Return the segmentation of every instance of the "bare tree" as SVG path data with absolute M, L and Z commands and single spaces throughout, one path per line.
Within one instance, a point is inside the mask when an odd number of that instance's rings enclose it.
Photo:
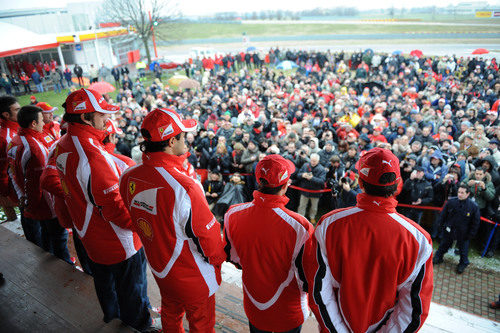
M 102 11 L 100 14 L 101 19 L 111 22 L 119 22 L 124 26 L 131 26 L 142 42 L 145 49 L 148 62 L 151 62 L 151 55 L 149 47 L 150 42 L 154 33 L 155 38 L 159 40 L 167 40 L 167 35 L 174 31 L 175 23 L 180 16 L 178 6 L 176 0 L 105 0 L 102 7 Z

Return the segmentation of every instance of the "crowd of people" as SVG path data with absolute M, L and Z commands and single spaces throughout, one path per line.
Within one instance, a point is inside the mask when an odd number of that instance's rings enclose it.
M 318 205 L 331 209 L 354 205 L 359 191 L 355 163 L 361 154 L 372 147 L 384 147 L 392 150 L 401 160 L 404 189 L 397 199 L 405 205 L 442 207 L 449 198 L 457 195 L 458 185 L 467 184 L 482 216 L 499 222 L 498 173 L 500 136 L 498 113 L 500 86 L 496 59 L 445 57 L 408 57 L 390 54 L 313 52 L 272 49 L 255 65 L 253 60 L 258 53 L 228 54 L 219 58 L 220 65 L 212 68 L 204 58 L 185 63 L 186 74 L 203 84 L 199 90 L 176 90 L 157 80 L 147 88 L 139 81 L 122 80 L 133 89 L 119 89 L 116 100 L 125 112 L 118 120 L 123 132 L 116 147 L 120 152 L 139 161 L 140 124 L 147 112 L 156 107 L 171 107 L 186 117 L 199 120 L 201 125 L 197 134 L 187 134 L 190 152 L 189 162 L 196 168 L 211 172 L 206 183 L 207 197 L 217 217 L 222 218 L 229 205 L 247 200 L 256 186 L 253 174 L 257 162 L 269 153 L 279 153 L 296 163 L 297 171 L 292 177 L 294 187 L 289 190 L 290 202 L 288 206 L 316 222 Z M 293 61 L 301 67 L 293 74 L 271 69 L 272 65 L 284 60 Z M 401 208 L 403 213 L 419 222 L 424 212 L 421 208 Z M 486 256 L 492 256 L 500 240 L 496 235 Z M 441 230 L 436 218 L 431 231 L 433 237 L 439 237 Z M 486 223 L 481 226 L 481 234 L 484 238 L 490 229 Z
M 6 95 L 22 95 L 36 92 L 41 93 L 51 90 L 57 93 L 61 93 L 64 88 L 74 92 L 77 86 L 81 87 L 86 85 L 84 78 L 88 78 L 89 84 L 100 81 L 106 81 L 112 76 L 115 80 L 115 82 L 118 86 L 121 82 L 120 77 L 128 76 L 130 72 L 127 66 L 116 66 L 110 69 L 103 63 L 99 68 L 92 63 L 86 72 L 79 64 L 74 64 L 71 69 L 68 65 L 62 66 L 54 59 L 47 61 L 36 60 L 33 64 L 26 59 L 12 61 L 8 58 L 6 62 L 8 72 L 0 73 L 0 88 L 3 89 Z
M 355 206 L 363 195 L 369 171 L 358 164 L 361 159 L 375 148 L 393 152 L 382 159 L 380 168 L 400 176 L 376 186 L 401 184 L 397 190 L 400 213 L 419 224 L 427 207 L 445 207 L 427 227 L 433 237 L 443 240 L 433 262 L 438 265 L 454 239 L 462 256 L 456 272 L 462 273 L 468 264 L 468 243 L 478 235 L 480 216 L 495 222 L 500 221 L 500 178 L 498 169 L 500 137 L 499 103 L 500 83 L 496 59 L 445 57 L 409 57 L 398 54 L 388 54 L 300 51 L 273 49 L 263 56 L 252 52 L 221 57 L 218 66 L 204 59 L 185 62 L 186 74 L 201 83 L 200 89 L 175 89 L 163 83 L 160 75 L 147 87 L 139 77 L 133 82 L 127 73 L 114 79 L 122 83 L 115 99 L 85 90 L 74 91 L 65 103 L 65 120 L 76 137 L 86 138 L 80 145 L 66 138 L 58 143 L 59 125 L 50 116 L 55 109 L 45 103 L 35 104 L 41 109 L 39 119 L 18 119 L 21 134 L 43 133 L 44 147 L 33 145 L 32 153 L 50 165 L 49 153 L 56 144 L 56 161 L 51 161 L 59 174 L 63 197 L 73 192 L 85 199 L 71 204 L 74 211 L 90 211 L 88 219 L 95 223 L 100 219 L 117 221 L 108 231 L 119 238 L 105 241 L 114 246 L 127 237 L 129 244 L 111 258 L 99 254 L 105 244 L 85 237 L 87 221 L 72 233 L 79 236 L 90 257 L 88 271 L 103 276 L 109 274 L 104 265 L 124 263 L 137 266 L 135 272 L 143 271 L 144 256 L 133 235 L 120 234 L 129 227 L 124 206 L 112 207 L 119 195 L 116 181 L 128 166 L 144 162 L 144 168 L 161 164 L 161 158 L 153 154 L 163 148 L 184 158 L 172 160 L 169 166 L 203 182 L 203 194 L 215 219 L 205 222 L 208 231 L 218 222 L 225 228 L 232 214 L 229 208 L 252 200 L 256 189 L 262 192 L 262 171 L 257 169 L 269 155 L 280 155 L 292 165 L 279 176 L 290 182 L 283 206 L 316 224 L 319 217 L 330 210 Z M 12 175 L 27 182 L 13 188 L 24 212 L 23 227 L 40 219 L 40 231 L 28 239 L 43 245 L 68 262 L 65 229 L 53 222 L 56 212 L 41 208 L 32 212 L 24 191 L 37 192 L 41 185 L 31 186 L 42 176 L 37 174 L 30 178 Z M 151 235 L 155 230 L 142 216 L 144 210 L 150 213 L 158 209 L 150 204 L 150 194 L 129 202 L 133 193 L 141 186 L 148 188 L 152 180 L 129 181 L 120 184 L 120 192 L 134 218 L 134 206 L 143 236 Z M 21 108 L 11 100 L 2 109 L 2 136 L 10 136 L 2 150 L 7 151 L 17 172 L 22 172 L 25 143 L 15 134 L 17 128 L 9 118 L 11 107 Z M 98 148 L 91 140 L 103 140 L 103 146 L 112 157 L 101 160 L 101 166 L 109 165 L 115 176 L 106 175 L 88 170 L 66 155 L 72 153 L 82 161 L 98 157 L 82 153 Z M 188 200 L 192 206 L 198 199 L 185 184 L 168 176 L 169 168 L 161 177 L 174 189 L 176 200 Z M 287 59 L 299 65 L 292 73 L 274 69 L 273 65 Z M 84 115 L 90 107 L 98 114 L 112 113 L 112 121 Z M 500 239 L 498 231 L 488 248 L 487 256 L 493 256 Z M 222 255 L 215 250 L 206 263 L 220 265 Z M 108 282 L 96 286 L 100 301 L 110 287 Z M 135 284 L 140 309 L 149 304 Z M 90 124 L 94 128 L 106 129 L 105 135 L 80 128 Z M 103 309 L 106 320 L 116 315 L 119 309 Z M 492 229 L 492 224 L 482 223 L 482 236 L 486 237 Z M 194 241 L 191 249 L 215 246 Z M 163 272 L 153 271 L 161 290 Z M 174 218 L 192 220 L 174 208 Z M 145 314 L 139 321 L 144 327 L 152 323 Z M 3 173 L 2 180 L 8 189 L 9 174 Z M 228 257 L 237 264 L 240 258 L 232 252 Z M 165 139 L 169 147 L 157 145 Z M 76 169 L 66 174 L 66 166 Z M 158 189 L 152 188 L 146 193 L 157 193 Z M 397 204 L 389 199 L 384 205 Z M 14 193 L 1 193 L 4 198 Z M 251 301 L 260 309 L 261 303 Z

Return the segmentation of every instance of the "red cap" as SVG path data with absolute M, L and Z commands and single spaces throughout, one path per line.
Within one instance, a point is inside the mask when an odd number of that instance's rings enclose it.
M 45 113 L 50 113 L 55 111 L 59 108 L 52 106 L 47 103 L 43 102 L 39 102 L 35 105 L 43 110 L 41 111 Z
M 115 113 L 121 109 L 117 106 L 108 104 L 101 94 L 93 90 L 87 89 L 82 88 L 71 93 L 67 98 L 65 104 L 66 112 L 70 114 L 82 114 L 86 113 L 97 112 L 111 114 Z
M 257 181 L 260 185 L 260 179 L 262 178 L 266 180 L 268 184 L 265 185 L 268 187 L 277 187 L 284 184 L 288 181 L 290 177 L 295 171 L 295 165 L 291 161 L 286 159 L 280 155 L 274 154 L 265 157 L 257 164 L 255 173 Z
M 170 109 L 163 108 L 159 108 L 150 112 L 144 119 L 141 128 L 147 130 L 151 136 L 151 138 L 145 138 L 146 140 L 154 142 L 161 142 L 177 135 L 182 132 L 191 132 L 196 130 L 198 124 L 196 120 L 190 119 L 185 120 L 176 112 Z
M 31 95 L 30 97 L 30 101 L 31 100 L 35 101 L 36 99 L 37 98 L 33 95 Z
M 370 150 L 360 157 L 360 158 L 356 164 L 356 169 L 358 170 L 359 176 L 362 180 L 372 185 L 385 186 L 393 185 L 401 180 L 399 160 L 390 150 L 378 147 Z M 378 182 L 382 174 L 392 172 L 396 174 L 396 180 L 390 183 L 382 184 Z
M 108 119 L 106 125 L 106 130 L 105 128 L 106 134 L 106 135 L 110 135 L 115 133 L 119 134 L 123 134 L 123 133 L 122 129 L 118 127 L 114 121 L 110 119 Z

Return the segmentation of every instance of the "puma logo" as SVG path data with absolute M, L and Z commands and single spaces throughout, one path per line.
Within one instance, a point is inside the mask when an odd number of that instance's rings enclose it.
M 265 175 L 267 175 L 267 173 L 269 170 L 270 169 L 261 168 L 262 172 L 264 172 Z
M 380 206 L 381 202 L 378 202 L 374 201 L 372 202 L 378 206 Z
M 387 160 L 382 160 L 382 164 L 388 164 L 391 168 L 392 166 L 391 164 L 392 160 L 386 161 Z

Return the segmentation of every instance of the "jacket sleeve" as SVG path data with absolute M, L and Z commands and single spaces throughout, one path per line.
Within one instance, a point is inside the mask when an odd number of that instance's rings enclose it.
M 433 288 L 432 244 L 430 240 L 420 245 L 426 248 L 422 251 L 429 257 L 422 263 L 418 262 L 409 281 L 398 290 L 398 300 L 395 305 L 394 310 L 386 324 L 381 330 L 385 332 L 417 332 L 421 327 L 425 321 L 428 315 L 430 306 Z
M 41 177 L 40 182 L 42 189 L 43 189 L 57 197 L 64 198 L 64 193 L 56 166 L 55 165 L 55 157 L 50 157 L 47 167 L 43 171 Z
M 197 249 L 207 262 L 215 266 L 220 266 L 225 260 L 225 255 L 220 230 L 220 225 L 210 210 L 204 194 L 198 185 L 194 185 L 189 188 L 188 193 L 191 204 L 191 212 L 185 227 L 186 235 L 193 240 L 196 245 Z
M 313 178 L 312 176 L 311 180 L 315 185 L 319 186 L 323 186 L 326 180 L 326 173 L 325 169 L 321 166 L 319 166 L 320 168 L 315 176 L 313 173 Z
M 44 200 L 40 183 L 42 172 L 45 167 L 45 162 L 44 157 L 32 150 L 30 158 L 26 165 L 24 177 L 24 192 L 27 199 L 27 205 L 26 209 L 31 212 L 31 207 L 35 209 L 40 206 L 44 207 L 48 205 Z
M 483 193 L 483 196 L 486 201 L 492 201 L 495 195 L 495 189 L 492 182 L 491 181 L 487 181 L 486 184 L 485 189 Z
M 438 218 L 437 222 L 439 230 L 441 230 L 443 227 L 444 229 L 444 221 L 448 220 L 447 219 L 448 212 L 448 208 L 450 204 L 449 200 L 444 206 L 438 216 Z
M 132 224 L 130 215 L 125 205 L 119 192 L 119 173 L 118 168 L 111 159 L 109 162 L 102 154 L 95 154 L 90 162 L 91 173 L 89 197 L 93 204 L 99 208 L 100 213 L 104 220 L 111 222 L 122 228 L 128 229 L 132 229 Z
M 296 279 L 303 292 L 308 292 L 310 288 L 308 282 L 306 275 L 306 268 L 307 264 L 306 261 L 310 258 L 313 253 L 313 244 L 312 237 L 313 239 L 314 228 L 312 224 L 307 221 L 302 224 L 306 230 L 306 234 L 303 240 L 302 239 L 303 243 L 299 252 L 294 258 L 294 262 L 296 275 Z
M 7 150 L 6 141 L 2 138 L 0 138 L 0 195 L 3 196 L 8 196 L 9 192 L 9 182 L 8 171 L 7 173 L 8 167 Z

